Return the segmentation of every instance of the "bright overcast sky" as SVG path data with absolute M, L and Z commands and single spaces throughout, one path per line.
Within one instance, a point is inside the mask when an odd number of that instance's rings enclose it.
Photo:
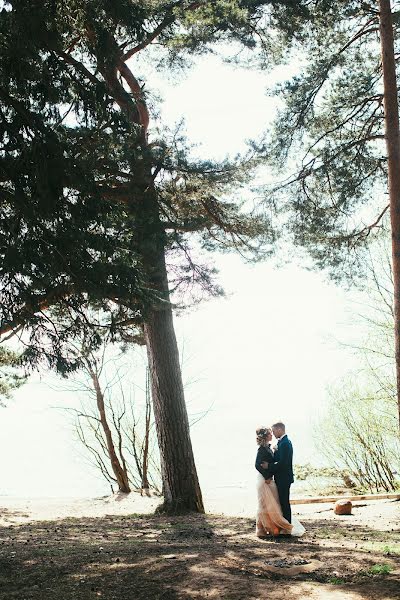
M 186 390 L 191 414 L 211 410 L 191 431 L 201 483 L 206 493 L 218 485 L 252 485 L 255 453 L 254 432 L 256 426 L 283 419 L 294 442 L 296 461 L 303 462 L 315 458 L 311 439 L 315 420 L 326 398 L 326 387 L 347 371 L 352 359 L 333 341 L 348 334 L 348 297 L 343 290 L 327 283 L 319 273 L 307 272 L 292 264 L 276 270 L 270 262 L 249 267 L 235 256 L 216 257 L 221 282 L 228 293 L 227 298 L 210 301 L 175 320 L 179 343 L 185 347 L 184 378 L 197 380 Z M 40 381 L 36 377 L 17 393 L 9 408 L 2 410 L 0 424 L 0 453 L 3 459 L 0 494 L 25 495 L 86 495 L 106 493 L 110 490 L 87 466 L 74 441 L 69 415 L 54 406 L 78 406 L 76 394 L 55 391 L 46 386 L 46 376 Z M 215 57 L 205 57 L 180 84 L 168 85 L 162 90 L 165 101 L 163 112 L 170 125 L 184 117 L 189 141 L 202 143 L 201 155 L 219 158 L 244 149 L 244 140 L 259 135 L 261 125 L 267 123 L 274 109 L 274 102 L 264 94 L 268 75 L 221 65 Z

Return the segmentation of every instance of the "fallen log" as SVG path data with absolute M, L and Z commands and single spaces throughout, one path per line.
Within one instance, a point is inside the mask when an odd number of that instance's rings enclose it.
M 350 496 L 327 496 L 311 497 L 299 499 L 300 498 L 294 498 L 290 500 L 291 505 L 303 504 L 320 503 L 333 503 L 339 500 L 347 500 L 351 501 L 366 500 L 378 500 L 387 499 L 400 500 L 400 494 L 396 493 L 387 493 L 383 494 L 358 495 Z

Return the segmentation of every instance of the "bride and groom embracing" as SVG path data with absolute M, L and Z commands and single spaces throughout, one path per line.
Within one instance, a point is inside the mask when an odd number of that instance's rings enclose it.
M 292 463 L 293 457 L 293 450 L 291 442 L 285 433 L 285 424 L 278 422 L 270 427 L 259 427 L 256 431 L 258 449 L 255 466 L 258 472 L 257 478 L 258 506 L 256 526 L 256 535 L 261 538 L 270 535 L 274 536 L 283 535 L 300 536 L 304 534 L 305 529 L 296 518 L 292 517 L 290 503 L 290 487 L 294 480 Z M 277 439 L 277 445 L 273 450 L 271 447 L 272 435 Z

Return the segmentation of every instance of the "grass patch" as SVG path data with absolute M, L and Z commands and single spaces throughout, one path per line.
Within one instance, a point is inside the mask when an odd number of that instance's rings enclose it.
M 331 577 L 327 579 L 327 583 L 334 585 L 343 585 L 345 582 L 345 580 L 341 578 L 337 577 Z
M 390 573 L 393 569 L 393 567 L 387 564 L 376 564 L 371 567 L 370 567 L 366 573 L 371 576 L 378 575 L 386 575 Z

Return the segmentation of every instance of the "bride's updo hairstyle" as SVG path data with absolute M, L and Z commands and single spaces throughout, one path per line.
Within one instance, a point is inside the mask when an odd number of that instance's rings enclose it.
M 256 440 L 258 445 L 261 446 L 266 446 L 269 442 L 268 438 L 270 433 L 272 436 L 272 429 L 271 429 L 267 427 L 260 427 L 256 429 Z

